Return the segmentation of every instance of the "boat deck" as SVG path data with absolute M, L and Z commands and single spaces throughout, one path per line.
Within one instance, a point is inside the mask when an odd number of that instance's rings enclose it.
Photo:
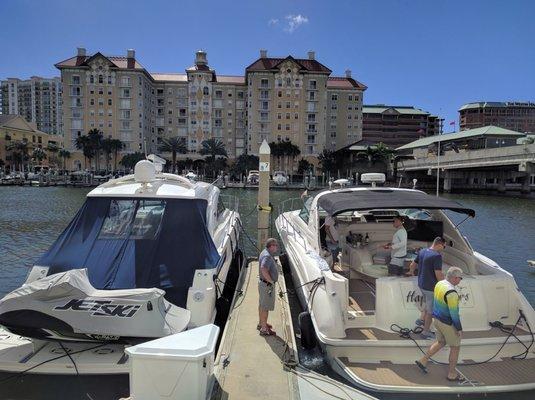
M 493 391 L 510 391 L 527 389 L 523 386 L 535 386 L 535 358 L 523 360 L 513 360 L 509 358 L 478 365 L 458 365 L 457 370 L 464 380 L 460 382 L 451 382 L 446 379 L 447 371 L 447 365 L 428 364 L 428 373 L 424 374 L 416 365 L 396 364 L 384 361 L 379 363 L 350 363 L 347 358 L 337 358 L 338 362 L 357 378 L 356 381 L 370 388 L 374 388 L 381 391 L 434 392 Z
M 375 314 L 375 285 L 367 281 L 360 279 L 349 279 L 349 309 L 363 315 L 371 315 Z
M 350 328 L 346 330 L 346 338 L 349 340 L 399 340 L 400 336 L 398 333 L 385 331 L 377 328 Z M 489 330 L 477 331 L 463 331 L 463 340 L 467 339 L 494 338 L 507 337 L 509 334 L 497 328 L 490 328 Z M 519 328 L 516 328 L 514 332 L 516 336 L 528 335 L 530 333 Z M 505 326 L 505 328 L 513 329 L 513 326 Z M 417 335 L 413 335 L 414 339 L 418 339 Z

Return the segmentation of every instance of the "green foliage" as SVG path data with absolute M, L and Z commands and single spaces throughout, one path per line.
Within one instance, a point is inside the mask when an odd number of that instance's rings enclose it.
M 312 168 L 312 164 L 308 161 L 305 159 L 300 159 L 298 165 L 298 174 L 305 174 L 309 172 Z
M 248 171 L 254 169 L 258 169 L 259 163 L 259 157 L 254 155 L 243 154 L 238 156 L 234 163 L 230 169 L 231 174 L 238 176 L 244 175 Z
M 187 148 L 185 138 L 177 137 L 172 137 L 167 139 L 162 139 L 162 143 L 158 146 L 158 151 L 163 152 L 168 152 L 172 154 L 172 172 L 176 172 L 176 162 L 177 154 L 183 154 L 187 153 Z
M 133 153 L 125 154 L 121 160 L 120 163 L 125 169 L 132 169 L 135 167 L 136 163 L 140 161 L 145 159 L 145 155 L 140 152 L 137 152 Z

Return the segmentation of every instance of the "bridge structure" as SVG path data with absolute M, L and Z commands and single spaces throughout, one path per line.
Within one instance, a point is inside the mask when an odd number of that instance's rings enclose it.
M 405 156 L 398 156 L 396 164 L 398 174 L 410 179 L 418 179 L 419 185 L 436 187 L 437 181 L 443 192 L 488 190 L 501 192 L 510 191 L 519 191 L 525 194 L 535 190 L 535 143 L 528 142 L 516 144 L 522 141 L 512 135 L 500 138 L 482 136 L 478 137 L 467 135 L 463 135 L 463 142 L 455 137 L 446 138 L 451 135 L 443 135 L 442 140 L 427 138 L 417 141 L 398 149 L 402 154 L 405 149 Z M 484 148 L 474 148 L 475 146 L 466 144 L 466 138 L 470 138 L 472 144 L 478 143 Z M 412 154 L 406 152 L 411 149 Z

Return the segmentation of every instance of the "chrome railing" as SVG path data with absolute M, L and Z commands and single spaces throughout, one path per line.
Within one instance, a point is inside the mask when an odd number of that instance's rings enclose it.
M 288 219 L 285 213 L 292 211 L 301 210 L 304 204 L 304 198 L 292 198 L 284 201 L 279 204 L 278 211 L 281 227 L 283 227 L 286 231 L 289 236 L 292 236 L 297 243 L 302 245 L 306 252 L 309 246 L 306 237 L 299 228 Z

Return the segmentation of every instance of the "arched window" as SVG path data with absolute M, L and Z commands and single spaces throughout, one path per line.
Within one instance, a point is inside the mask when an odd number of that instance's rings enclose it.
M 102 85 L 103 81 L 103 75 L 100 74 L 98 77 L 98 83 L 101 83 Z
M 205 86 L 203 89 L 203 95 L 209 95 L 209 88 Z

